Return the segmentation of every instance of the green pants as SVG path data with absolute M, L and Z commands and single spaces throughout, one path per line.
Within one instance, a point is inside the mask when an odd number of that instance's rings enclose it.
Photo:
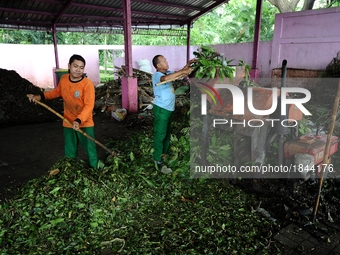
M 80 142 L 86 153 L 88 157 L 90 166 L 94 168 L 95 169 L 97 168 L 98 160 L 96 146 L 95 142 L 94 142 L 79 132 L 71 128 L 68 128 L 64 127 L 64 146 L 65 156 L 68 157 L 76 159 L 77 158 L 78 148 L 78 141 Z M 87 127 L 85 128 L 81 128 L 81 131 L 82 130 L 90 136 L 94 138 L 94 127 Z
M 153 156 L 154 160 L 159 161 L 163 160 L 162 159 L 161 155 L 167 153 L 170 145 L 170 136 L 172 117 L 173 112 L 162 108 L 156 105 L 153 106 L 154 122 L 154 151 Z

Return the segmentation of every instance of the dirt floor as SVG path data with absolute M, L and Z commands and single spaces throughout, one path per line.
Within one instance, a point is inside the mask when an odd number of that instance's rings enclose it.
M 28 102 L 26 95 L 37 90 L 34 86 L 14 72 L 0 69 L 0 124 L 0 203 L 14 196 L 19 188 L 26 184 L 30 180 L 39 177 L 48 173 L 56 162 L 63 158 L 63 130 L 61 120 L 47 110 Z M 232 184 L 255 196 L 257 201 L 261 203 L 261 208 L 267 211 L 271 217 L 276 220 L 274 232 L 278 232 L 282 228 L 293 222 L 303 228 L 311 220 L 317 191 L 318 183 L 311 183 L 298 181 L 293 184 L 284 179 L 273 180 L 269 179 L 249 180 L 245 179 Z M 95 126 L 95 138 L 105 145 L 110 140 L 125 140 L 131 135 L 144 129 L 152 129 L 152 120 L 143 114 L 129 114 L 123 122 L 119 122 L 108 113 L 97 110 L 94 116 Z M 322 189 L 321 202 L 318 208 L 318 221 L 325 226 L 322 230 L 318 229 L 310 230 L 322 241 L 332 238 L 331 233 L 340 231 L 340 209 L 339 204 L 340 198 L 339 194 L 340 172 L 334 171 L 338 176 L 325 180 Z M 321 87 L 315 93 L 315 104 L 321 104 L 316 115 L 315 124 L 327 124 L 330 119 L 330 111 L 333 105 L 325 105 L 325 102 L 332 102 L 330 94 L 334 96 L 335 89 L 329 89 L 329 94 L 325 93 L 325 89 Z M 62 101 L 55 100 L 50 102 L 50 107 L 58 112 L 62 113 Z M 105 161 L 109 154 L 102 148 L 97 146 L 99 159 Z M 336 171 L 340 163 L 340 156 L 337 152 L 333 157 L 332 162 Z M 87 162 L 87 158 L 82 148 L 79 148 L 79 158 Z M 179 111 L 179 115 L 181 118 L 185 115 Z M 183 107 L 185 113 L 189 110 Z M 269 150 L 267 156 L 271 155 Z
M 20 187 L 30 180 L 46 174 L 51 170 L 54 163 L 63 158 L 64 153 L 63 148 L 63 129 L 61 119 L 55 121 L 32 124 L 9 126 L 0 128 L 0 138 L 1 142 L 0 151 L 0 203 L 12 197 Z M 95 127 L 95 138 L 101 143 L 105 145 L 106 141 L 112 139 L 126 139 L 129 135 L 138 130 L 138 128 L 132 127 L 127 127 L 127 122 L 119 122 L 106 113 L 99 112 L 94 115 Z M 105 161 L 109 154 L 102 148 L 97 146 L 98 157 Z M 87 162 L 87 157 L 82 148 L 80 146 L 78 156 Z

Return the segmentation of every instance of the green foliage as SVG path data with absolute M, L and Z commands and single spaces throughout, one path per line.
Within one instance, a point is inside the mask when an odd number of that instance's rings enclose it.
M 233 79 L 234 68 L 228 65 L 232 60 L 226 61 L 222 55 L 217 52 L 214 47 L 206 46 L 202 45 L 197 51 L 193 52 L 194 56 L 199 60 L 193 64 L 192 67 L 194 69 L 195 77 L 199 79 L 209 79 L 214 78 L 218 75 L 223 81 L 223 78 L 228 78 Z
M 99 65 L 102 66 L 106 67 L 110 67 L 112 68 L 113 66 L 114 54 L 113 50 L 99 50 Z
M 322 1 L 322 0 L 320 2 L 326 5 L 327 8 L 336 7 L 340 6 L 340 0 L 326 0 Z
M 205 15 L 195 21 L 191 30 L 191 45 L 218 44 L 245 42 L 249 42 L 253 41 L 254 24 L 256 5 L 256 1 L 250 0 L 239 1 L 231 0 L 228 4 L 224 4 Z M 124 45 L 124 39 L 123 35 L 117 34 L 109 34 L 57 32 L 58 44 L 107 45 Z M 18 43 L 37 44 L 53 44 L 52 34 L 48 33 L 32 31 L 16 30 L 0 30 L 0 43 Z M 187 37 L 175 36 L 139 35 L 133 35 L 133 45 L 186 45 Z M 271 40 L 273 36 L 274 21 L 275 15 L 278 11 L 275 7 L 266 1 L 264 1 L 262 11 L 262 23 L 260 36 L 262 41 Z
M 298 126 L 298 136 L 304 135 L 304 134 L 312 132 L 311 128 L 308 125 L 308 120 L 305 118 L 303 118 L 303 119 L 299 121 Z
M 76 32 L 72 33 L 68 32 L 57 32 L 58 40 L 58 44 L 65 44 L 86 45 L 124 45 L 124 39 L 123 35 L 111 34 L 88 33 L 84 33 Z
M 256 1 L 252 0 L 245 0 L 241 1 L 231 0 L 199 18 L 195 21 L 191 30 L 191 45 L 216 44 L 236 43 L 245 42 L 252 42 L 254 35 L 254 25 L 256 9 Z M 120 34 L 108 34 L 57 32 L 58 44 L 90 44 L 95 45 L 99 44 L 108 45 L 124 45 L 124 36 Z M 15 30 L 4 30 L 0 29 L 0 43 L 13 43 L 18 44 L 22 43 L 29 44 L 53 44 L 53 39 L 51 33 L 33 31 Z M 277 8 L 267 1 L 263 1 L 262 6 L 261 25 L 260 40 L 265 41 L 272 40 L 274 27 L 275 14 L 279 13 Z M 133 45 L 186 45 L 186 37 L 178 36 L 137 35 L 133 35 Z M 316 8 L 326 8 L 339 6 L 339 0 L 321 0 Z
M 171 151 L 166 161 L 167 168 L 171 169 L 171 173 L 163 174 L 160 169 L 156 171 L 152 156 L 153 149 L 152 129 L 131 137 L 126 141 L 109 141 L 110 146 L 116 149 L 117 155 L 104 165 L 103 162 L 98 170 L 88 169 L 81 164 L 66 158 L 56 162 L 52 168 L 61 170 L 57 175 L 47 175 L 28 182 L 15 198 L 0 205 L 0 246 L 3 254 L 99 254 L 106 248 L 115 254 L 121 253 L 128 254 L 217 254 L 226 251 L 231 254 L 254 254 L 263 249 L 268 242 L 270 223 L 259 214 L 251 212 L 250 207 L 254 198 L 241 190 L 230 185 L 226 181 L 189 178 L 189 151 L 190 129 L 187 121 L 174 122 L 174 133 L 171 138 Z
M 227 3 L 229 4 L 224 4 L 198 19 L 195 23 L 191 31 L 191 45 L 214 44 L 238 43 L 243 42 L 252 42 L 254 38 L 254 31 L 256 7 L 256 1 L 250 0 L 238 1 L 232 0 Z M 267 1 L 263 1 L 260 38 L 261 41 L 267 41 L 272 40 L 273 36 L 275 15 L 279 11 Z
M 215 133 L 210 134 L 209 141 L 209 149 L 207 153 L 207 160 L 210 162 L 216 162 L 223 163 L 223 165 L 227 165 L 233 162 L 233 133 L 224 132 L 222 131 L 217 134 Z
M 53 39 L 51 33 L 41 32 L 37 31 L 17 30 L 12 30 L 0 29 L 0 43 L 19 44 L 51 44 L 53 43 Z
M 105 74 L 104 72 L 100 72 L 100 82 L 102 83 L 106 83 L 111 80 L 115 80 L 114 79 L 112 71 L 111 73 L 109 72 Z
M 107 34 L 90 33 L 70 32 L 57 32 L 56 35 L 58 44 L 79 45 L 79 44 L 86 45 L 98 45 L 102 44 L 113 45 L 123 45 L 124 43 L 123 35 Z M 23 44 L 53 44 L 53 38 L 51 33 L 35 31 L 25 30 L 12 30 L 0 29 L 0 43 Z
M 154 45 L 158 46 L 165 45 L 177 46 L 186 45 L 187 41 L 187 38 L 183 36 L 167 36 L 161 35 L 163 36 L 145 35 L 134 35 L 132 36 L 133 40 L 133 45 Z
M 245 87 L 260 87 L 260 85 L 255 82 L 254 81 L 249 78 L 251 78 L 250 76 L 251 66 L 249 65 L 241 59 L 239 59 L 238 67 L 239 66 L 243 66 L 245 74 L 244 73 L 244 78 L 240 83 L 239 85 Z

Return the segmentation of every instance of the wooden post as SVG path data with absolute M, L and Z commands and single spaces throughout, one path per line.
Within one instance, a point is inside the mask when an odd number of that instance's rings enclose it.
M 317 195 L 316 200 L 315 206 L 313 212 L 313 224 L 315 221 L 319 203 L 322 186 L 324 178 L 324 173 L 327 166 L 328 168 L 329 161 L 329 157 L 328 159 L 331 140 L 331 139 L 333 132 L 336 119 L 340 97 L 340 81 L 339 79 L 338 87 L 333 107 L 332 118 L 329 127 L 326 144 L 324 153 L 324 157 L 322 165 L 321 176 L 319 182 L 319 187 Z

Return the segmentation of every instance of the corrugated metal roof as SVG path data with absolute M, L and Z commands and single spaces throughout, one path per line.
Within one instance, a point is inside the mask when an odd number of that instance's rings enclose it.
M 55 25 L 56 31 L 89 32 L 122 33 L 124 21 L 123 12 L 123 1 L 113 0 L 8 0 L 0 0 L 0 28 L 11 29 L 21 29 L 41 31 L 52 31 Z M 131 17 L 133 33 L 140 31 L 151 29 L 164 29 L 185 27 L 198 17 L 210 11 L 214 8 L 224 3 L 228 2 L 228 0 L 167 0 L 160 1 L 142 0 L 131 0 Z

